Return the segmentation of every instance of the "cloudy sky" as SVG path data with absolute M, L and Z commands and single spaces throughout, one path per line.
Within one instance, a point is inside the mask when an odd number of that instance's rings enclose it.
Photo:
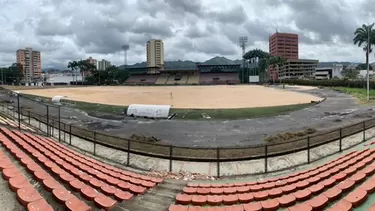
M 375 10 L 371 10 L 375 4 L 375 0 L 205 0 L 62 0 L 0 0 L 0 66 L 10 65 L 15 59 L 15 53 L 18 48 L 31 47 L 42 52 L 42 68 L 57 67 L 65 67 L 68 61 L 84 58 L 91 56 L 98 59 L 107 59 L 118 65 L 123 63 L 123 53 L 120 46 L 126 43 L 130 45 L 128 56 L 129 65 L 146 60 L 145 44 L 148 39 L 155 38 L 164 40 L 165 52 L 165 60 L 183 60 L 204 61 L 215 56 L 224 56 L 231 59 L 241 58 L 241 50 L 238 43 L 238 36 L 248 36 L 248 44 L 247 49 L 258 48 L 268 51 L 268 36 L 276 31 L 298 33 L 300 37 L 300 58 L 318 59 L 322 61 L 341 61 L 364 62 L 364 54 L 362 49 L 352 45 L 353 31 L 363 23 L 375 21 Z M 371 60 L 375 60 L 372 55 Z

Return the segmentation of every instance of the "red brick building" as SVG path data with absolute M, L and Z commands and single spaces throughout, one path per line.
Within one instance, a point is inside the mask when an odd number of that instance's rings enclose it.
M 276 33 L 269 37 L 269 53 L 273 56 L 281 56 L 288 60 L 289 59 L 299 59 L 298 36 L 298 34 L 286 33 L 280 33 L 276 32 Z M 278 79 L 278 70 L 274 70 L 271 66 L 268 70 L 270 79 Z

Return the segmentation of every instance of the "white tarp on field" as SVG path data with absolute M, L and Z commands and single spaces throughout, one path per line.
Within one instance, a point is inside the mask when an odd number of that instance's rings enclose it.
M 153 105 L 135 104 L 130 104 L 127 110 L 127 115 L 130 116 L 140 117 L 157 118 L 168 118 L 170 109 L 172 107 L 169 105 Z

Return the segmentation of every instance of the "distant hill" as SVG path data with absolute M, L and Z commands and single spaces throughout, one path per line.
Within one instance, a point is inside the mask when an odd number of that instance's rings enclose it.
M 195 69 L 197 63 L 204 64 L 216 65 L 223 64 L 241 64 L 242 66 L 242 60 L 231 60 L 225 57 L 223 57 L 217 56 L 203 62 L 198 62 L 189 60 L 181 61 L 183 60 L 173 61 L 165 61 L 165 69 Z M 361 63 L 356 63 L 344 61 L 342 62 L 333 61 L 330 61 L 326 62 L 320 62 L 317 67 L 329 67 L 333 65 L 334 64 L 341 64 L 345 67 L 350 66 L 354 67 Z M 141 63 L 136 63 L 132 65 L 128 65 L 129 68 L 139 68 L 146 67 L 148 63 L 144 62 L 139 62 Z M 47 71 L 45 72 L 52 70 L 56 72 L 57 68 L 43 68 L 42 71 Z M 375 62 L 370 64 L 375 68 Z M 123 65 L 121 65 L 120 68 L 123 68 Z
M 330 67 L 334 64 L 342 64 L 344 66 L 348 66 L 354 63 L 350 62 L 339 62 L 335 61 L 333 62 L 320 62 L 318 63 L 318 67 Z
M 242 64 L 242 60 L 231 60 L 224 57 L 220 57 L 218 56 L 213 58 L 212 58 L 204 62 L 195 62 L 190 60 L 180 61 L 182 60 L 174 61 L 164 61 L 165 69 L 195 69 L 197 63 L 211 65 L 228 64 L 226 65 L 235 64 Z M 128 65 L 129 68 L 135 68 L 146 67 L 148 63 L 144 62 L 140 62 L 142 63 L 137 63 L 132 65 Z M 123 69 L 123 65 L 119 67 Z

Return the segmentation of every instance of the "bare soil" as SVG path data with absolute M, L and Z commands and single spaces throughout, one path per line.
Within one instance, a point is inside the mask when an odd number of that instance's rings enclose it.
M 60 96 L 67 96 L 69 100 L 110 105 L 126 106 L 132 104 L 144 104 L 167 105 L 171 105 L 176 108 L 212 109 L 247 108 L 278 106 L 285 105 L 305 104 L 314 101 L 321 101 L 322 99 L 313 95 L 278 89 L 261 86 L 241 85 L 235 86 L 221 85 L 219 86 L 134 86 L 111 86 L 68 88 L 41 89 L 21 90 L 21 93 L 47 97 Z

